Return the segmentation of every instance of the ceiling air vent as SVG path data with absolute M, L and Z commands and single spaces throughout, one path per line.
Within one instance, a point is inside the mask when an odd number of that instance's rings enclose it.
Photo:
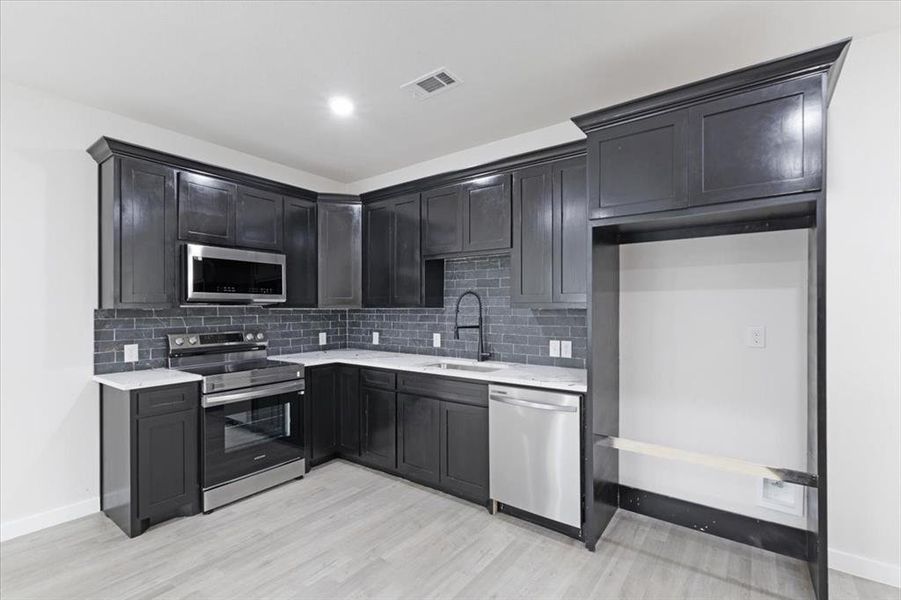
M 401 89 L 410 89 L 417 98 L 426 98 L 431 97 L 458 85 L 461 83 L 460 79 L 451 73 L 446 68 L 441 68 L 426 74 L 411 81 L 401 86 Z

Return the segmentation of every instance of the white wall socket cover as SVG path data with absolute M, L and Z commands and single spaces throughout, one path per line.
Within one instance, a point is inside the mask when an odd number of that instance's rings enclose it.
M 572 358 L 572 342 L 569 340 L 561 341 L 561 356 L 565 358 Z
M 549 340 L 549 357 L 560 357 L 560 340 Z
M 126 344 L 123 346 L 124 354 L 124 362 L 137 362 L 139 358 L 138 348 L 138 344 Z
M 435 348 L 441 347 L 441 334 L 439 333 L 433 333 L 433 338 L 432 343 L 433 347 L 437 347 Z
M 766 346 L 766 328 L 763 326 L 748 326 L 746 334 L 746 345 L 749 347 L 753 347 L 762 348 Z
M 319 345 L 326 345 L 327 341 L 327 336 L 326 332 L 320 332 L 319 335 Z
M 804 516 L 805 494 L 805 488 L 801 486 L 771 479 L 763 478 L 758 481 L 758 504 L 763 507 L 798 516 Z
M 374 345 L 378 345 L 380 336 L 379 332 L 372 332 L 372 344 Z

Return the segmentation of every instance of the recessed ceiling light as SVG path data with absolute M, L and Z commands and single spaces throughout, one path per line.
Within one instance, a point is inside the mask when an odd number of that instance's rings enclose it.
M 334 96 L 329 99 L 329 107 L 333 114 L 340 117 L 347 117 L 354 113 L 354 104 L 349 98 L 342 96 Z

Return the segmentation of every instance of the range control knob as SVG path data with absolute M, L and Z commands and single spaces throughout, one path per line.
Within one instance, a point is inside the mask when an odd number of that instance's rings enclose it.
M 196 344 L 198 342 L 198 338 L 196 336 L 192 336 L 188 338 L 188 343 L 194 345 L 192 344 Z
M 264 338 L 265 337 L 263 333 L 258 333 L 256 334 L 256 338 L 258 341 L 262 341 Z
M 178 346 L 179 346 L 183 345 L 184 341 L 184 339 L 180 337 L 176 337 L 178 338 L 175 338 L 174 343 Z
M 246 333 L 245 336 L 245 340 L 248 341 L 253 341 L 254 337 L 255 336 L 251 333 Z

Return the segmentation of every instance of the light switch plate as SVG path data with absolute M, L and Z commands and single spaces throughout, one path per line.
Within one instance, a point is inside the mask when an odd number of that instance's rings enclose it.
M 565 358 L 572 358 L 572 342 L 569 340 L 562 340 L 561 343 L 561 356 Z
M 441 347 L 441 334 L 439 333 L 433 333 L 433 338 L 432 343 L 433 347 L 437 347 L 435 348 Z
M 373 330 L 372 335 L 372 344 L 375 345 L 379 345 L 380 336 L 379 332 Z
M 561 349 L 559 340 L 549 340 L 549 357 L 560 357 L 560 353 Z
M 319 335 L 319 345 L 326 345 L 327 343 L 327 336 L 326 332 L 320 332 Z
M 139 348 L 138 344 L 126 344 L 123 346 L 124 354 L 124 362 L 137 362 L 139 359 L 138 347 Z

